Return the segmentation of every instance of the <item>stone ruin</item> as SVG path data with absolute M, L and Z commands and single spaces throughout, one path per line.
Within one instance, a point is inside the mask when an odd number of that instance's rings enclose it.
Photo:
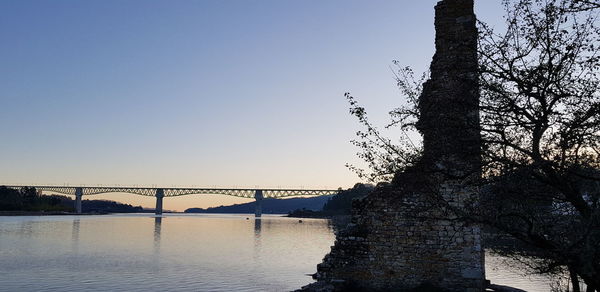
M 378 188 L 366 198 L 354 202 L 351 222 L 346 229 L 339 232 L 332 250 L 317 267 L 317 272 L 313 277 L 318 281 L 301 289 L 305 291 L 424 291 L 485 291 L 484 254 L 481 244 L 481 232 L 479 226 L 462 222 L 448 209 L 461 208 L 477 202 L 477 188 L 468 184 L 481 176 L 479 112 L 479 90 L 477 82 L 477 29 L 472 0 L 442 0 L 435 6 L 436 51 L 430 68 L 431 78 L 425 83 L 418 105 L 420 112 L 417 128 L 423 136 L 423 156 L 417 164 L 404 172 L 396 174 L 391 184 Z

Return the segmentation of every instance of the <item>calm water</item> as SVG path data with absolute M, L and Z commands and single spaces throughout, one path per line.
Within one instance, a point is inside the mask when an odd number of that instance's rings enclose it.
M 161 218 L 155 218 L 147 214 L 90 216 L 0 217 L 0 291 L 116 291 L 290 291 L 313 281 L 307 274 L 314 273 L 318 264 L 334 242 L 333 230 L 325 219 L 303 219 L 301 224 L 297 219 L 269 216 L 255 221 L 252 216 L 240 215 L 167 215 Z M 509 285 L 530 291 L 548 292 L 547 280 L 542 278 L 525 278 L 502 265 L 498 258 L 488 257 L 488 267 L 487 276 L 495 283 Z

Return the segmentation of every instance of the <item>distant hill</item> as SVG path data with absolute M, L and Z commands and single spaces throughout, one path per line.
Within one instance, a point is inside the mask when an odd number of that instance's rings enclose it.
M 82 200 L 82 211 L 85 213 L 137 213 L 148 212 L 140 206 L 133 206 L 129 204 L 126 204 L 108 200 Z M 66 203 L 67 206 L 73 205 L 73 201 Z
M 341 191 L 325 203 L 322 209 L 314 210 L 306 210 L 300 208 L 288 213 L 288 217 L 323 218 L 344 215 L 350 215 L 352 206 L 352 201 L 355 199 L 362 198 L 366 196 L 374 190 L 374 186 L 367 184 L 356 183 L 353 188 Z
M 321 210 L 325 204 L 332 196 L 318 196 L 320 197 L 302 198 L 278 199 L 264 199 L 262 203 L 262 214 L 286 214 L 294 210 L 300 209 L 315 210 Z M 185 213 L 235 213 L 250 214 L 255 212 L 255 202 L 249 202 L 251 203 L 238 204 L 227 206 L 222 206 L 204 209 L 200 208 L 190 208 L 185 210 Z

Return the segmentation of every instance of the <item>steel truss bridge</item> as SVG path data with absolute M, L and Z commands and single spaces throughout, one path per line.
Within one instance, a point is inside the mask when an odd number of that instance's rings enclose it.
M 75 205 L 76 212 L 81 214 L 81 202 L 83 195 L 87 196 L 110 193 L 127 193 L 145 196 L 156 197 L 156 204 L 155 213 L 158 215 L 163 213 L 163 198 L 198 194 L 213 194 L 226 195 L 245 198 L 254 198 L 256 201 L 255 217 L 260 217 L 262 213 L 262 200 L 265 198 L 280 198 L 296 196 L 320 196 L 337 194 L 340 190 L 322 190 L 300 189 L 260 189 L 238 188 L 179 188 L 175 187 L 171 188 L 143 187 L 83 186 L 40 186 L 32 185 L 28 186 L 22 185 L 8 185 L 4 187 L 15 189 L 20 189 L 24 187 L 32 187 L 41 192 L 50 192 L 76 196 Z

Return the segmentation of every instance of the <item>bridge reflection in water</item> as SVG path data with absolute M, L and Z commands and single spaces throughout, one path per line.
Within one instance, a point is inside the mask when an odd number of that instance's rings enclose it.
M 160 248 L 161 234 L 162 216 L 158 216 L 154 218 L 154 232 L 153 236 L 154 248 L 154 253 L 152 254 L 159 255 L 160 253 Z
M 162 226 L 164 215 L 160 215 L 153 217 L 154 221 L 153 230 L 153 254 L 158 257 L 160 254 L 161 238 L 161 234 Z M 79 249 L 80 235 L 80 231 L 81 219 L 77 217 L 72 220 L 71 237 L 71 249 L 77 254 Z M 254 245 L 255 250 L 260 250 L 260 245 L 262 226 L 262 218 L 255 218 L 253 227 Z
M 320 196 L 337 194 L 340 190 L 322 190 L 300 189 L 249 189 L 227 188 L 160 188 L 138 187 L 82 186 L 41 186 L 31 185 L 27 186 L 23 185 L 18 186 L 14 185 L 5 187 L 16 189 L 20 189 L 24 187 L 33 187 L 40 192 L 51 192 L 75 196 L 75 208 L 77 213 L 82 213 L 82 208 L 81 204 L 83 195 L 88 196 L 109 193 L 127 193 L 145 196 L 156 197 L 156 203 L 155 214 L 159 215 L 163 213 L 163 198 L 170 197 L 199 194 L 218 194 L 246 198 L 254 198 L 256 202 L 255 207 L 255 217 L 261 217 L 262 213 L 262 200 L 265 198 L 280 198 L 298 196 Z
M 176 217 L 167 216 L 163 217 L 165 215 L 159 215 L 154 218 L 153 243 L 153 255 L 156 261 L 158 261 L 161 253 L 161 232 L 162 228 L 163 218 L 171 217 L 170 219 L 176 218 Z M 260 255 L 262 243 L 261 244 L 262 222 L 263 218 L 255 218 L 253 228 L 254 230 L 253 234 L 254 242 L 254 254 L 255 260 Z M 73 236 L 74 240 L 79 241 L 79 219 L 75 219 L 73 222 Z M 246 218 L 247 222 L 250 218 Z M 165 219 L 168 221 L 169 219 Z

